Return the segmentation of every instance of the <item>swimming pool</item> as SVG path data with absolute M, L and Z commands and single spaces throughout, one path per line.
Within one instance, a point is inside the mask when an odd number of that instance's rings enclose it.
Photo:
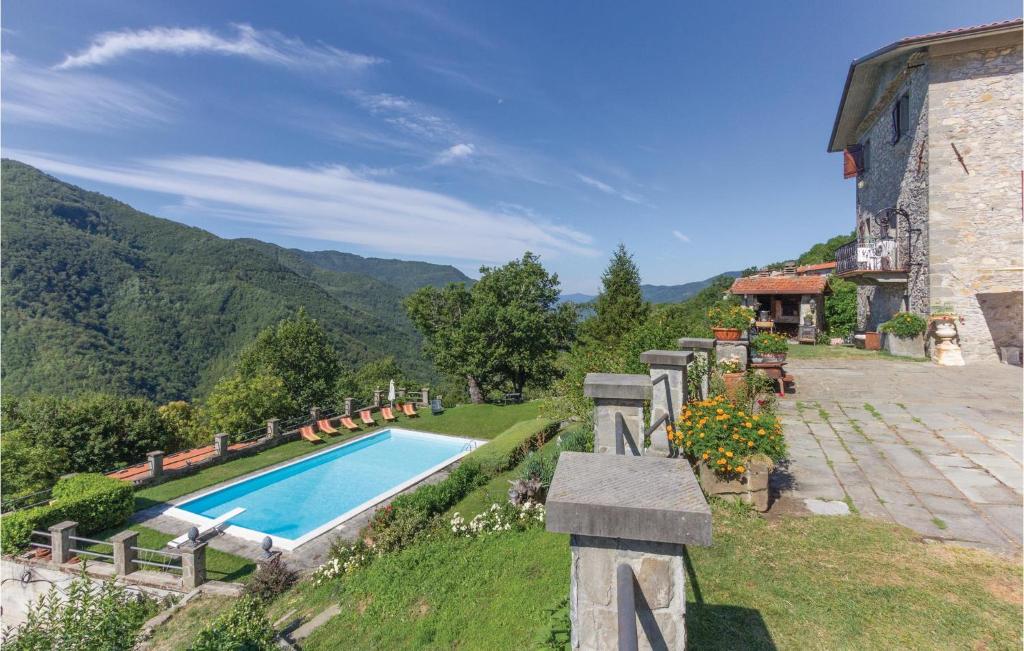
M 209 525 L 215 519 L 238 507 L 245 510 L 227 519 L 227 533 L 258 541 L 268 534 L 279 549 L 291 550 L 423 479 L 467 454 L 485 441 L 391 428 L 294 461 L 283 466 L 248 477 L 187 500 L 168 510 L 168 514 L 199 525 Z

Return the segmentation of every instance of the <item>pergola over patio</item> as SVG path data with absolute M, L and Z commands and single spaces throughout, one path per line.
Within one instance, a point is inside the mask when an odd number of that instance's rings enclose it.
M 820 275 L 800 275 L 781 274 L 742 277 L 736 279 L 730 289 L 730 293 L 742 296 L 744 305 L 755 308 L 758 326 L 798 338 L 802 341 L 814 342 L 824 325 L 824 296 L 828 289 L 827 277 Z

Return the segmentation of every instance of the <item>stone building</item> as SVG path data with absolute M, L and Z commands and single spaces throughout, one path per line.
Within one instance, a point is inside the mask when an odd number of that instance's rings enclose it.
M 899 310 L 908 310 L 922 315 L 949 310 L 958 315 L 958 338 L 967 361 L 1005 359 L 1019 364 L 1022 323 L 1022 207 L 1024 118 L 1022 114 L 1022 23 L 1020 19 L 902 39 L 851 62 L 828 148 L 829 152 L 844 152 L 844 176 L 856 179 L 856 239 L 838 250 L 836 275 L 858 284 L 858 328 L 872 332 Z

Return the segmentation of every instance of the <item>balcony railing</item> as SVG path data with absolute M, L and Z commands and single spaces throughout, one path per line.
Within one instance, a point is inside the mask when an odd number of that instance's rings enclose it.
M 840 275 L 857 272 L 905 272 L 906 268 L 902 264 L 899 248 L 895 239 L 880 239 L 869 241 L 862 241 L 854 240 L 843 245 L 836 250 L 836 274 Z

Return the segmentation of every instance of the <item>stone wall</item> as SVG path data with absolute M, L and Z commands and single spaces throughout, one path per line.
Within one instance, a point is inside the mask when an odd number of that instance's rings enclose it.
M 963 319 L 957 326 L 964 357 L 968 360 L 996 360 L 999 346 L 1021 345 L 1022 201 L 1021 189 L 1022 133 L 1022 52 L 1019 33 L 1009 38 L 991 42 L 987 48 L 961 51 L 955 46 L 933 50 L 929 67 L 929 135 L 930 185 L 928 203 L 930 208 L 931 266 L 930 290 L 932 302 L 950 305 Z M 959 162 L 954 145 L 964 160 Z
M 874 108 L 861 127 L 858 142 L 864 147 L 867 165 L 857 182 L 857 233 L 859 239 L 877 238 L 881 230 L 872 217 L 885 208 L 900 207 L 909 214 L 909 219 L 898 217 L 895 233 L 890 229 L 889 234 L 895 236 L 901 261 L 908 261 L 909 274 L 907 286 L 858 286 L 858 329 L 874 330 L 909 302 L 909 309 L 923 315 L 928 313 L 929 299 L 928 266 L 929 233 L 928 228 L 929 203 L 928 188 L 928 110 L 929 103 L 927 61 L 920 57 L 902 57 L 889 64 L 883 72 L 876 92 Z M 910 123 L 907 133 L 892 145 L 892 105 L 905 94 L 910 96 Z

